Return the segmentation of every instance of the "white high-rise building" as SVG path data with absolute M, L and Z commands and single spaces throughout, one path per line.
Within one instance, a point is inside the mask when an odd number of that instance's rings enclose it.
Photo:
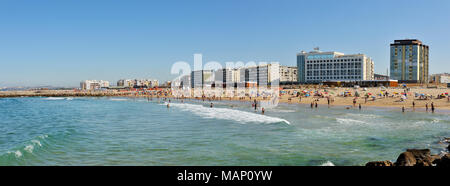
M 325 81 L 351 81 L 374 80 L 374 64 L 372 59 L 363 54 L 346 55 L 338 52 L 322 52 L 317 50 L 307 53 L 303 51 L 297 54 L 298 79 L 300 83 L 319 83 Z

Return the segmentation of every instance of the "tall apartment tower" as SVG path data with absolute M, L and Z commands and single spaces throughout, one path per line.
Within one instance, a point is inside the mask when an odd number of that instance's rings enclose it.
M 406 39 L 404 40 L 394 40 L 394 43 L 390 43 L 390 78 L 395 80 L 399 80 L 399 82 L 422 83 L 428 83 L 429 69 L 429 46 L 422 44 L 422 42 L 416 39 Z

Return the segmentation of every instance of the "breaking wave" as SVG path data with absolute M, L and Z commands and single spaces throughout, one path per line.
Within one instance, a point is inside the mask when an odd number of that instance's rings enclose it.
M 121 98 L 112 98 L 109 100 L 114 101 L 127 101 L 127 99 Z
M 46 98 L 42 98 L 45 100 L 63 100 L 67 98 L 62 97 L 48 97 Z
M 336 121 L 341 124 L 353 124 L 351 123 L 355 124 L 353 123 L 359 124 L 363 124 L 367 122 L 352 119 L 338 118 L 336 118 Z
M 242 123 L 252 123 L 250 122 L 259 123 L 283 123 L 290 124 L 290 122 L 284 119 L 280 118 L 267 116 L 265 115 L 252 113 L 239 110 L 230 109 L 226 108 L 213 108 L 205 107 L 201 105 L 191 104 L 171 103 L 170 105 L 173 107 L 179 108 L 184 111 L 189 111 L 201 117 L 206 118 L 212 118 L 219 119 L 236 121 Z
M 28 142 L 24 144 L 24 146 L 12 151 L 8 151 L 7 154 L 10 155 L 14 155 L 14 157 L 19 158 L 21 158 L 24 154 L 25 153 L 33 153 L 33 151 L 37 148 L 43 147 L 41 141 L 37 140 L 39 139 L 43 140 L 49 136 L 47 135 L 39 135 L 41 136 L 37 136 L 36 139 L 31 140 Z
M 336 166 L 330 161 L 326 161 L 326 162 L 321 164 L 320 166 Z

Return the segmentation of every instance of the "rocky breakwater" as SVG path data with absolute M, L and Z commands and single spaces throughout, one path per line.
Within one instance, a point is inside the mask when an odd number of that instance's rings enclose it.
M 429 166 L 446 167 L 450 167 L 450 145 L 447 146 L 447 152 L 444 152 L 438 155 L 432 155 L 430 149 L 408 149 L 404 152 L 399 155 L 395 163 L 389 160 L 381 161 L 376 161 L 368 162 L 365 166 Z

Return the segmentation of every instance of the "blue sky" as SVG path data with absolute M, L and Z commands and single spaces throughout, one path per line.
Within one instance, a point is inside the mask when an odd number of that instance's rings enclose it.
M 26 86 L 49 85 L 77 87 L 83 79 L 100 79 L 109 80 L 114 84 L 119 78 L 156 78 L 162 81 L 169 80 L 176 76 L 170 74 L 171 65 L 178 60 L 193 63 L 193 53 L 203 53 L 203 62 L 212 61 L 226 62 L 231 61 L 278 61 L 283 65 L 296 65 L 296 53 L 302 50 L 309 51 L 318 46 L 322 51 L 337 51 L 345 53 L 363 53 L 373 58 L 375 65 L 375 72 L 384 74 L 389 65 L 389 45 L 394 39 L 417 38 L 430 46 L 430 73 L 450 72 L 450 0 L 380 0 L 374 1 L 338 0 L 298 1 L 279 0 L 208 0 L 120 1 L 111 0 L 45 1 L 0 0 L 0 86 Z

